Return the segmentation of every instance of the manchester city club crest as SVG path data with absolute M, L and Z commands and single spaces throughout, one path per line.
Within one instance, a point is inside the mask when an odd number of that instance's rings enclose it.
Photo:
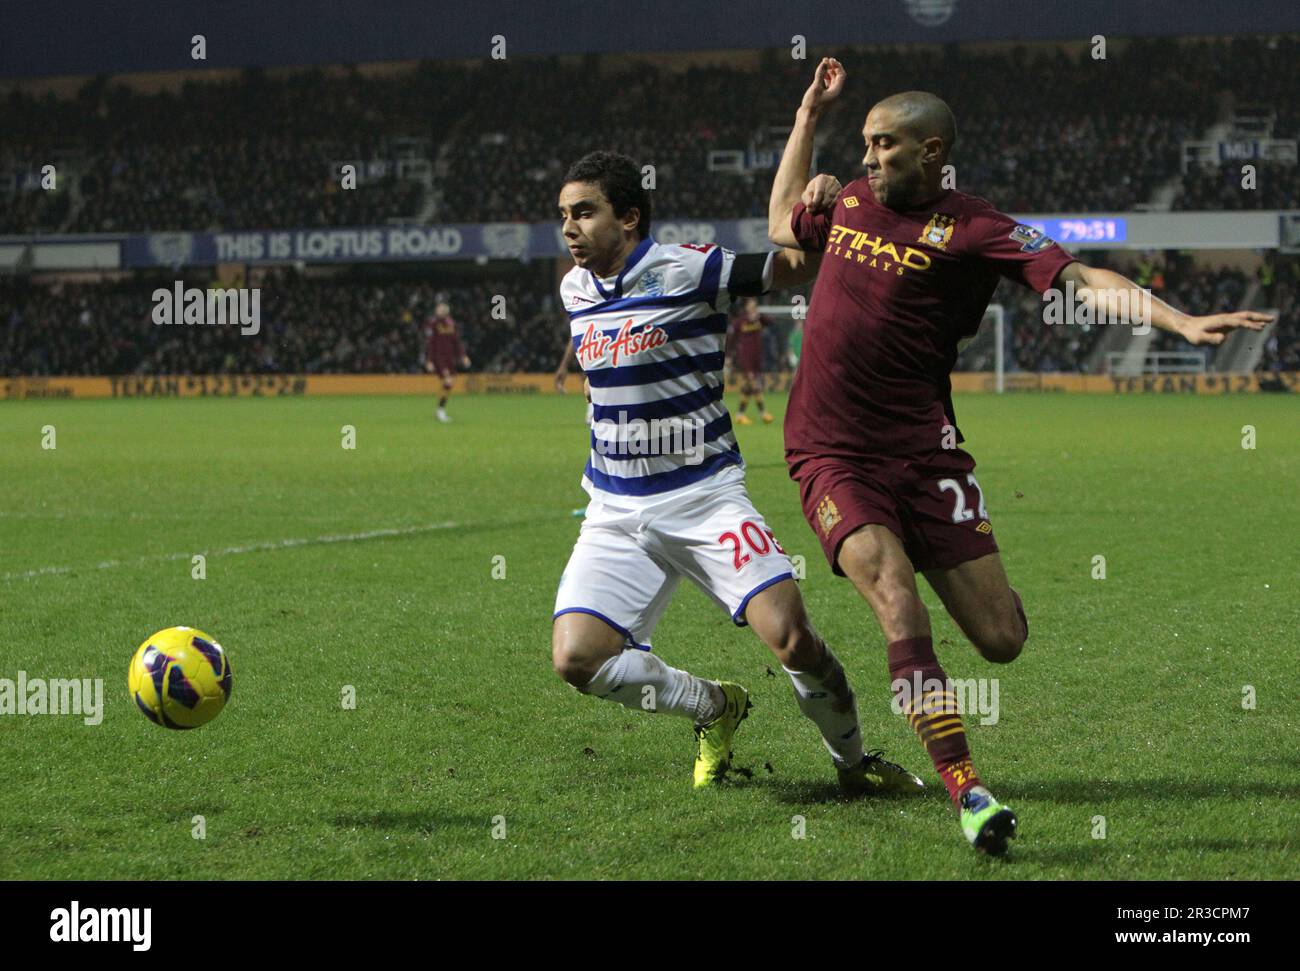
M 828 536 L 835 525 L 842 521 L 842 516 L 832 498 L 827 494 L 819 504 L 816 511 L 818 521 L 824 536 Z
M 917 242 L 924 243 L 939 249 L 945 249 L 952 236 L 955 224 L 955 217 L 940 213 L 934 213 L 918 238 Z

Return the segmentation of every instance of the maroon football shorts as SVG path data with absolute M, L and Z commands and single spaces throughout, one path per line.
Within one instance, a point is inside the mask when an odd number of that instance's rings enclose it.
M 753 346 L 742 345 L 737 355 L 737 363 L 741 372 L 746 374 L 761 375 L 763 368 L 763 354 L 761 345 Z
M 975 462 L 967 452 L 956 449 L 909 457 L 809 458 L 794 462 L 791 474 L 800 487 L 804 514 L 820 541 L 835 574 L 845 575 L 837 563 L 838 549 L 848 535 L 866 524 L 883 524 L 899 538 L 916 571 L 948 568 L 998 551 L 979 486 L 974 475 Z

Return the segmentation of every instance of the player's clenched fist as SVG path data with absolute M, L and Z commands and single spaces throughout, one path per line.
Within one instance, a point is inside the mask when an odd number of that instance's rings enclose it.
M 835 176 L 827 174 L 821 174 L 816 176 L 809 182 L 802 195 L 801 200 L 809 213 L 814 215 L 821 212 L 832 210 L 842 188 L 841 184 Z
M 806 91 L 801 102 L 802 108 L 814 113 L 819 113 L 839 96 L 845 82 L 845 72 L 840 62 L 834 58 L 823 58 L 817 66 L 813 82 Z

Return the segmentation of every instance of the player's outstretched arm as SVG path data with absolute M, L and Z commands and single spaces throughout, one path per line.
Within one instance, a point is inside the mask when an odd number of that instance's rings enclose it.
M 824 58 L 818 65 L 812 82 L 803 97 L 777 172 L 769 202 L 769 239 L 781 246 L 799 246 L 790 227 L 792 212 L 808 184 L 808 174 L 811 164 L 815 129 L 819 117 L 839 95 L 843 88 L 845 75 L 842 65 L 835 58 Z
M 816 277 L 823 256 L 823 252 L 811 252 L 787 247 L 776 252 L 773 257 L 771 289 L 777 290 L 801 285 L 810 281 Z
M 1152 325 L 1178 334 L 1193 345 L 1217 345 L 1223 342 L 1230 331 L 1241 328 L 1259 331 L 1274 318 L 1270 315 L 1253 311 L 1244 311 L 1198 316 L 1183 313 L 1120 274 L 1110 270 L 1091 266 L 1075 261 L 1060 271 L 1056 282 L 1060 288 L 1071 282 L 1077 297 L 1088 301 L 1093 312 L 1123 322 Z

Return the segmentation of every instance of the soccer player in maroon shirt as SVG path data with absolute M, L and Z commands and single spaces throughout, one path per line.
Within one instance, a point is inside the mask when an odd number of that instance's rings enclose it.
M 457 362 L 466 371 L 472 364 L 465 351 L 456 322 L 451 318 L 449 305 L 443 300 L 436 304 L 434 314 L 426 319 L 423 328 L 426 344 L 424 365 L 427 372 L 436 373 L 442 377 L 443 393 L 438 401 L 437 419 L 445 423 L 451 420 L 444 410 L 452 387 Z
M 942 172 L 956 138 L 956 121 L 945 103 L 932 94 L 914 91 L 893 95 L 873 105 L 863 125 L 865 176 L 842 187 L 829 176 L 807 181 L 817 120 L 843 89 L 845 74 L 837 59 L 823 59 L 803 98 L 774 183 L 769 210 L 769 237 L 778 244 L 825 252 L 807 316 L 803 356 L 792 386 L 785 423 L 785 445 L 790 474 L 800 487 L 804 512 L 836 574 L 847 576 L 874 611 L 884 634 L 895 707 L 907 715 L 957 806 L 963 832 L 976 849 L 1000 855 L 1015 834 L 1016 815 L 996 801 L 975 770 L 951 685 L 933 650 L 929 618 L 914 577 L 920 571 L 982 657 L 998 664 L 1016 659 L 1029 633 L 1020 597 L 1008 584 L 970 456 L 960 447 L 949 382 L 961 339 L 974 335 L 1001 276 L 1041 292 L 1064 290 L 1116 320 L 1139 320 L 1128 310 L 1143 307 L 1150 324 L 1178 333 L 1192 344 L 1218 344 L 1234 328 L 1260 329 L 1271 317 L 1251 311 L 1191 317 L 1156 299 L 1119 274 L 1083 264 L 1035 228 L 1019 224 L 978 197 L 942 186 Z
M 774 418 L 766 409 L 763 398 L 763 331 L 768 322 L 759 312 L 759 301 L 754 298 L 746 298 L 742 313 L 732 322 L 727 352 L 732 362 L 732 367 L 740 370 L 740 399 L 736 420 L 738 424 L 747 425 L 753 422 L 746 414 L 749 398 L 754 397 L 763 421 L 770 424 Z

